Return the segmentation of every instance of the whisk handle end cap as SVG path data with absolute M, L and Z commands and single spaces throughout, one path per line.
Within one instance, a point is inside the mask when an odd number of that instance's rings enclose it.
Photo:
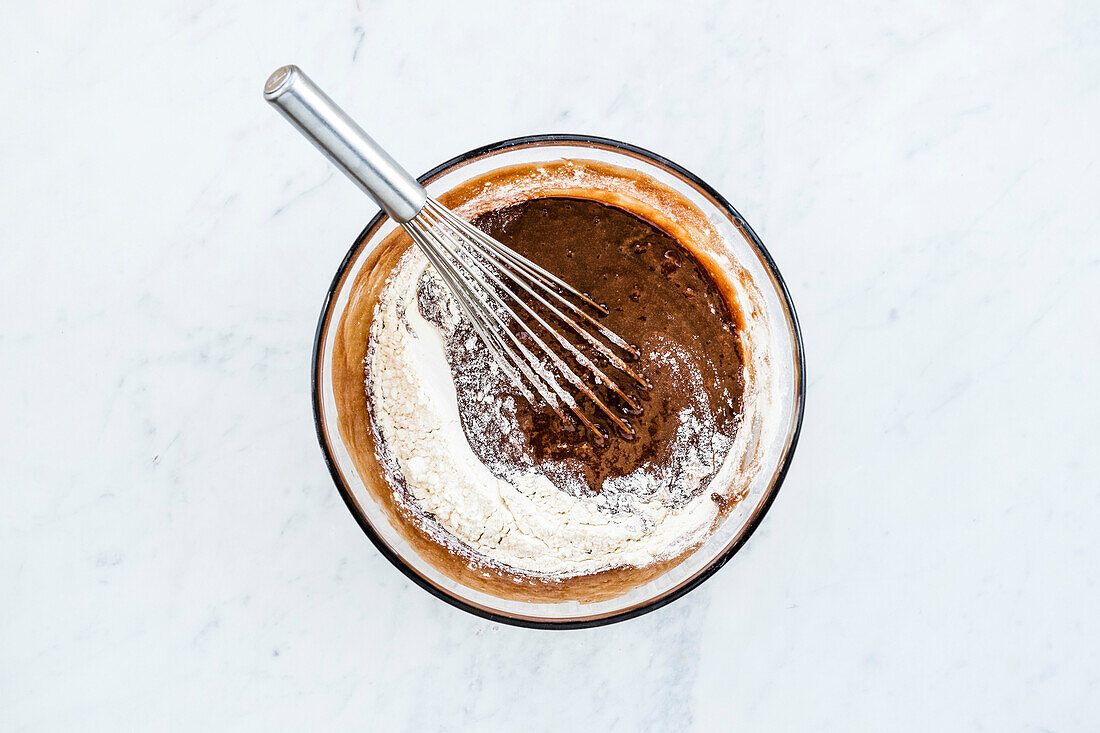
M 301 73 L 299 68 L 294 65 L 286 65 L 275 70 L 270 76 L 264 86 L 264 96 L 266 100 L 271 101 L 276 98 L 292 85 L 294 75 Z

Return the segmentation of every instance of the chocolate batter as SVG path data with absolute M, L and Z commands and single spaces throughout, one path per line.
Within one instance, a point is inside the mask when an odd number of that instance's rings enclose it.
M 469 330 L 457 332 L 448 342 L 448 355 L 455 378 L 465 431 L 477 456 L 499 476 L 521 466 L 553 473 L 560 483 L 563 471 L 580 482 L 581 491 L 599 491 L 607 480 L 629 475 L 641 468 L 673 482 L 685 469 L 686 456 L 672 449 L 686 409 L 700 425 L 692 437 L 705 450 L 710 450 L 715 435 L 733 436 L 741 406 L 742 385 L 735 322 L 714 280 L 686 247 L 660 229 L 630 213 L 596 201 L 568 198 L 537 198 L 484 214 L 474 221 L 479 228 L 587 294 L 610 310 L 601 322 L 642 351 L 640 359 L 630 364 L 652 384 L 647 391 L 605 362 L 600 365 L 627 393 L 641 397 L 641 414 L 604 386 L 592 385 L 602 399 L 632 424 L 633 438 L 613 432 L 601 446 L 585 428 L 569 429 L 553 411 L 534 409 L 514 386 L 503 381 L 493 387 L 496 398 L 513 407 L 523 440 L 489 428 L 481 417 L 484 413 L 484 369 L 468 359 L 461 345 L 469 341 Z M 420 310 L 430 320 L 443 294 L 428 286 L 419 292 Z M 578 399 L 590 419 L 607 426 L 608 421 L 588 399 Z M 692 496 L 677 496 L 678 501 L 688 501 Z M 705 487 L 713 471 L 700 484 Z

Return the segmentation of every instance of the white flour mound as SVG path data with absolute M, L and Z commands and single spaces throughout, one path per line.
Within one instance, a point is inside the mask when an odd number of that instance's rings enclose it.
M 455 386 L 446 357 L 444 333 L 421 315 L 416 294 L 421 275 L 435 277 L 421 251 L 410 247 L 391 276 L 375 312 L 366 362 L 367 386 L 381 458 L 397 503 L 405 505 L 437 541 L 478 561 L 532 574 L 555 576 L 580 575 L 623 566 L 644 566 L 676 555 L 705 538 L 718 516 L 718 507 L 701 480 L 712 475 L 730 451 L 731 437 L 716 434 L 705 413 L 685 408 L 673 450 L 685 457 L 685 470 L 674 485 L 657 480 L 645 467 L 627 476 L 607 481 L 599 493 L 556 484 L 544 473 L 514 469 L 504 479 L 479 460 L 463 432 Z M 493 423 L 504 433 L 517 429 L 507 405 L 487 405 L 495 411 Z M 449 298 L 444 307 L 445 326 L 462 318 Z

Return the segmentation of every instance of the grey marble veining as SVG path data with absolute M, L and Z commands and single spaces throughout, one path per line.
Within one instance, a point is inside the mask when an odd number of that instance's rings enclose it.
M 1088 730 L 1100 717 L 1100 627 L 1096 392 L 1100 80 L 1100 10 L 1095 3 L 716 3 L 498 4 L 488 3 L 53 2 L 7 6 L 0 14 L 0 59 L 8 103 L 0 120 L 0 320 L 0 729 L 7 730 L 930 730 Z M 416 173 L 484 142 L 535 132 L 584 132 L 627 140 L 669 156 L 709 181 L 749 218 L 783 271 L 801 317 L 808 362 L 808 401 L 802 439 L 786 484 L 760 530 L 726 567 L 697 591 L 654 614 L 599 630 L 549 633 L 498 626 L 453 610 L 405 580 L 365 540 L 333 488 L 315 442 L 309 398 L 309 364 L 316 318 L 335 267 L 375 208 L 267 109 L 259 92 L 268 73 L 282 63 L 301 64 Z

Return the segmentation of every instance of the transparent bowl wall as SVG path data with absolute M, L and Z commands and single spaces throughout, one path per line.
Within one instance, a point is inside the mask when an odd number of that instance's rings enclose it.
M 467 180 L 505 166 L 571 159 L 593 160 L 637 170 L 670 187 L 696 205 L 731 246 L 736 259 L 749 271 L 763 295 L 771 332 L 775 396 L 781 405 L 782 421 L 765 450 L 764 466 L 750 487 L 747 495 L 704 543 L 684 561 L 657 578 L 617 598 L 596 603 L 563 602 L 535 603 L 508 600 L 477 591 L 446 577 L 418 555 L 389 522 L 363 484 L 337 428 L 336 409 L 330 371 L 334 334 L 348 301 L 349 285 L 355 281 L 366 254 L 392 231 L 395 223 L 376 216 L 356 241 L 334 279 L 319 322 L 313 368 L 314 409 L 319 440 L 336 485 L 364 532 L 390 561 L 416 583 L 438 597 L 469 612 L 502 622 L 535 627 L 577 628 L 626 619 L 659 607 L 690 591 L 717 570 L 744 544 L 761 520 L 779 488 L 792 455 L 800 428 L 804 398 L 803 354 L 796 316 L 780 274 L 757 236 L 734 208 L 699 178 L 659 156 L 624 143 L 600 138 L 561 135 L 528 137 L 496 143 L 455 158 L 420 177 L 431 195 L 439 194 Z

